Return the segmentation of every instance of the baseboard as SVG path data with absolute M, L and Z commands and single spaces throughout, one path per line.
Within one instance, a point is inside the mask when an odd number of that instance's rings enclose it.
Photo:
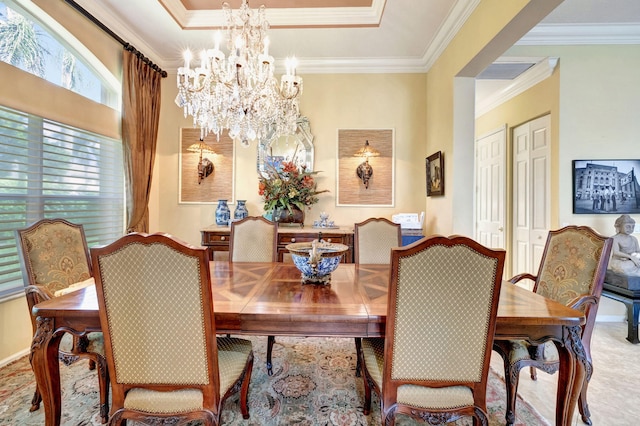
M 596 318 L 596 322 L 626 322 L 626 316 L 622 315 L 597 315 Z
M 4 359 L 0 360 L 0 368 L 1 368 L 11 363 L 24 356 L 29 354 L 30 350 L 31 349 L 27 348 L 8 357 Z

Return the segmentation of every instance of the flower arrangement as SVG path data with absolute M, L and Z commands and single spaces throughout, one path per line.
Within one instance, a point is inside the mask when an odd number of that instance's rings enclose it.
M 293 162 L 283 162 L 280 167 L 270 166 L 266 171 L 266 176 L 259 177 L 259 193 L 262 197 L 264 202 L 264 210 L 268 212 L 276 210 L 282 210 L 287 209 L 291 214 L 294 207 L 303 211 L 305 207 L 311 206 L 319 201 L 317 195 L 324 192 L 328 192 L 328 190 L 318 190 L 313 176 L 319 172 L 310 172 L 306 171 L 305 167 L 298 168 Z

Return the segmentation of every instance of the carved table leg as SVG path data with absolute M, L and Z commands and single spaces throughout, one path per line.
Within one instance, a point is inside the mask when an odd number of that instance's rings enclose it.
M 268 336 L 267 346 L 266 365 L 268 375 L 271 376 L 273 375 L 272 366 L 272 352 L 275 341 L 275 336 L 269 335 L 271 336 Z
M 570 426 L 578 399 L 585 377 L 585 372 L 591 369 L 591 364 L 587 359 L 581 339 L 581 326 L 575 326 L 573 327 L 565 327 L 563 333 L 563 342 L 556 342 L 560 361 L 556 407 L 556 425 L 561 426 Z
M 39 390 L 45 410 L 45 424 L 48 426 L 60 426 L 61 408 L 60 374 L 58 356 L 60 342 L 63 333 L 59 333 L 55 334 L 55 322 L 53 318 L 47 318 L 37 317 L 36 320 L 37 325 L 31 346 L 30 361 L 36 378 L 37 388 Z

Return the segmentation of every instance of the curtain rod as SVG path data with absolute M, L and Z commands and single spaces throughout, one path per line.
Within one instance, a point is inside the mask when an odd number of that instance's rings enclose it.
M 75 9 L 118 42 L 127 50 L 132 52 L 140 59 L 154 70 L 161 74 L 163 78 L 167 77 L 167 72 L 163 70 L 157 65 L 153 63 L 150 59 L 146 57 L 132 45 L 124 40 L 85 9 L 73 0 L 63 0 L 68 4 Z

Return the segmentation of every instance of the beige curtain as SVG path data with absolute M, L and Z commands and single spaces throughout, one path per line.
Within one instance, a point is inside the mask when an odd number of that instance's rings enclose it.
M 127 219 L 127 232 L 148 232 L 148 224 L 149 218 L 148 205 L 152 179 L 152 173 L 156 150 L 161 94 L 161 83 L 162 75 L 142 60 L 137 51 L 123 50 L 123 93 L 122 136 L 123 142 L 126 191 Z

